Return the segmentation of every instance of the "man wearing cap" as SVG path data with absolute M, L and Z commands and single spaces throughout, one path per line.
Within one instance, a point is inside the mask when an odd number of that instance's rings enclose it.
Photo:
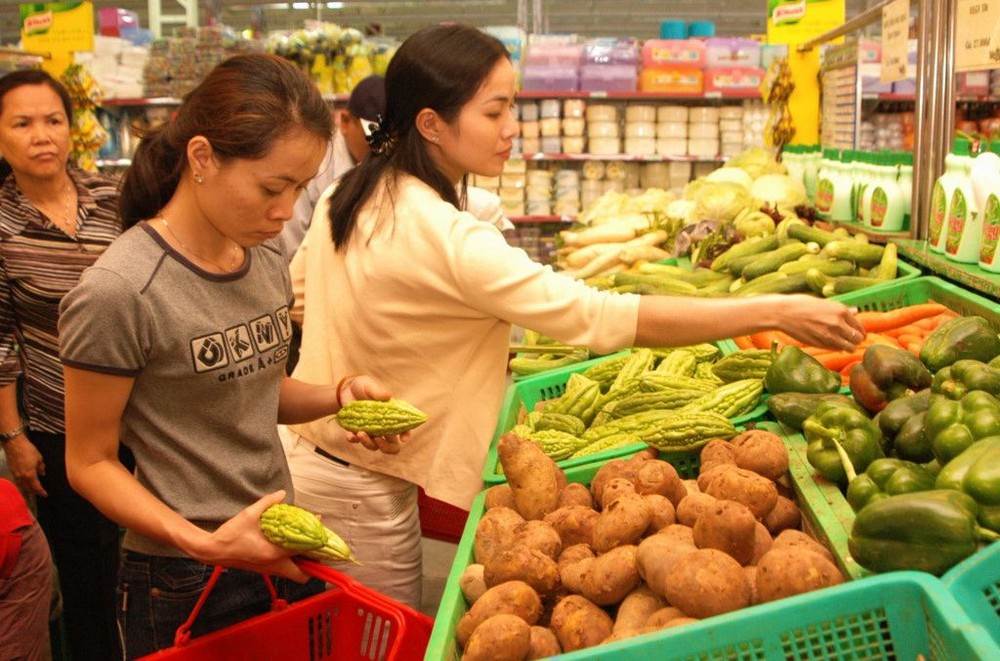
M 352 91 L 345 108 L 337 112 L 337 130 L 331 139 L 325 156 L 316 175 L 300 196 L 294 208 L 292 219 L 286 223 L 282 234 L 286 247 L 286 256 L 289 261 L 301 242 L 309 226 L 314 208 L 324 190 L 367 156 L 370 150 L 366 137 L 370 131 L 369 124 L 376 122 L 378 116 L 384 113 L 385 102 L 384 77 L 377 75 L 372 75 L 359 82 Z

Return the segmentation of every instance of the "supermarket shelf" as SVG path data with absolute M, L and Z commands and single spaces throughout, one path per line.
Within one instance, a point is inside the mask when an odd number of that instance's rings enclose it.
M 1000 300 L 1000 273 L 992 273 L 981 268 L 976 264 L 965 264 L 952 261 L 947 259 L 943 256 L 930 250 L 926 240 L 916 240 L 908 239 L 896 241 L 901 255 L 911 262 L 927 269 L 937 275 L 962 285 L 996 300 Z
M 563 215 L 529 215 L 524 216 L 515 216 L 507 218 L 513 223 L 520 224 L 557 223 L 571 223 L 575 221 L 575 216 Z
M 699 100 L 760 99 L 760 92 L 756 90 L 742 90 L 740 91 L 714 92 L 683 94 L 673 93 L 632 91 L 622 92 L 587 91 L 520 91 L 517 96 L 519 100 L 555 98 L 607 99 L 616 100 Z
M 107 106 L 138 106 L 161 105 L 181 105 L 182 99 L 174 97 L 151 97 L 149 98 L 123 98 L 103 99 L 100 104 L 102 107 Z
M 864 100 L 891 101 L 915 101 L 916 98 L 914 94 L 878 93 L 863 93 L 860 97 Z M 1000 103 L 1000 96 L 992 95 L 964 94 L 956 94 L 955 100 L 961 102 L 990 103 Z
M 131 164 L 131 159 L 127 158 L 120 158 L 116 159 L 98 159 L 95 165 L 99 168 L 120 168 L 129 167 Z
M 897 243 L 902 239 L 909 239 L 910 235 L 909 231 L 891 232 L 878 232 L 867 229 L 861 224 L 856 222 L 836 221 L 822 221 L 831 228 L 843 227 L 853 234 L 864 234 L 871 240 L 876 243 L 883 243 L 889 241 Z
M 712 156 L 662 155 L 636 155 L 624 153 L 603 155 L 604 154 L 581 154 L 547 153 L 539 152 L 535 153 L 523 153 L 514 157 L 526 160 L 585 161 L 591 160 L 604 161 L 632 161 L 655 162 L 671 161 L 682 162 L 725 162 L 729 157 L 720 155 Z
M 152 97 L 148 98 L 106 98 L 102 100 L 101 106 L 137 106 L 160 105 L 179 105 L 183 102 L 181 98 L 173 97 Z M 325 101 L 337 103 L 345 103 L 349 98 L 349 94 L 343 93 L 338 94 L 322 94 Z
M 915 101 L 915 94 L 879 93 L 862 93 L 861 98 L 864 100 L 891 101 Z

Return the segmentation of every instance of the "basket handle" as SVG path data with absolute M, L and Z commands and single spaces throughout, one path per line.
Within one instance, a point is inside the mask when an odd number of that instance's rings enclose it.
M 398 601 L 384 595 L 364 585 L 353 578 L 322 563 L 296 556 L 293 561 L 304 571 L 315 578 L 321 579 L 352 595 L 359 597 L 362 602 L 374 604 L 384 610 L 383 614 L 393 622 L 397 632 L 385 658 L 389 659 L 398 658 L 405 640 L 407 630 L 413 626 L 408 626 L 408 620 L 414 625 L 424 624 L 428 631 L 432 622 L 427 616 Z
M 207 599 L 225 568 L 220 565 L 215 565 L 207 583 L 188 618 L 178 627 L 174 637 L 174 647 L 181 647 L 191 639 L 191 630 Z M 270 595 L 272 607 L 272 611 L 281 611 L 289 606 L 285 600 L 278 598 L 276 590 L 268 574 L 261 574 Z

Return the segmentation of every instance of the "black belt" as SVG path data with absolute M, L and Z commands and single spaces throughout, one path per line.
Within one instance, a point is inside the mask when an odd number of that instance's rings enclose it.
M 319 446 L 317 444 L 314 448 L 315 453 L 335 463 L 345 467 L 350 467 L 350 464 L 348 462 L 333 455 Z

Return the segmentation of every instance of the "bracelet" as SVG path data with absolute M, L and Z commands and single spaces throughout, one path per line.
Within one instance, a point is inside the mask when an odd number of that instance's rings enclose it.
M 343 386 L 350 380 L 354 379 L 359 375 L 349 375 L 342 378 L 338 383 L 335 390 L 335 402 L 336 402 L 338 411 L 343 408 L 341 393 Z
M 0 443 L 6 443 L 11 440 L 24 433 L 23 425 L 19 425 L 11 431 L 0 433 Z

